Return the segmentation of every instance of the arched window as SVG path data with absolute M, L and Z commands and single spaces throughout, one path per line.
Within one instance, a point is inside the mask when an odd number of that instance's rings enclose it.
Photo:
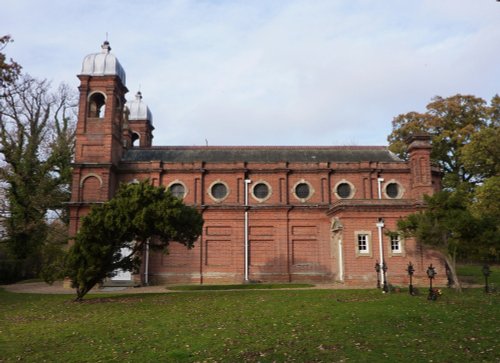
M 105 97 L 102 93 L 96 92 L 90 96 L 89 101 L 89 117 L 102 118 L 104 117 L 105 113 Z
M 131 137 L 132 147 L 140 146 L 140 135 L 138 133 L 134 132 L 133 131 Z
M 81 197 L 83 201 L 87 201 L 89 202 L 96 201 L 100 200 L 102 181 L 99 176 L 94 174 L 90 174 L 82 179 L 81 184 Z

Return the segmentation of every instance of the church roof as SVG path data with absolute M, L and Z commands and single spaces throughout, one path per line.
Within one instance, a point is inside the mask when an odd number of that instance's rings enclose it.
M 148 120 L 152 123 L 153 117 L 152 119 L 152 114 L 148 107 L 146 103 L 142 101 L 142 96 L 141 92 L 137 92 L 134 100 L 127 102 L 127 106 L 129 110 L 129 114 L 128 119 L 131 120 Z
M 118 60 L 114 55 L 110 53 L 111 49 L 109 42 L 105 41 L 101 47 L 102 51 L 99 53 L 95 53 L 87 55 L 84 59 L 82 64 L 82 68 L 81 75 L 101 76 L 110 75 L 115 75 L 119 77 L 125 86 L 126 81 L 126 77 L 125 72 Z
M 169 147 L 135 148 L 127 150 L 123 157 L 122 161 L 153 161 L 176 162 L 257 162 L 269 163 L 274 162 L 359 162 L 363 161 L 384 162 L 401 162 L 403 161 L 385 147 L 377 146 L 190 146 L 175 146 Z

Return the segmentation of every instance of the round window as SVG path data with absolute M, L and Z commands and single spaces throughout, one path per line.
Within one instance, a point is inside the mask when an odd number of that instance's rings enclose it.
M 259 183 L 254 186 L 253 191 L 254 197 L 260 199 L 264 199 L 268 197 L 269 193 L 269 188 L 267 184 L 263 183 Z
M 396 198 L 399 196 L 400 188 L 398 184 L 396 183 L 388 183 L 386 187 L 386 193 L 389 198 Z
M 227 188 L 225 184 L 219 182 L 219 183 L 214 184 L 211 189 L 211 194 L 213 198 L 218 199 L 222 199 L 226 197 L 228 192 Z
M 182 199 L 185 195 L 185 186 L 180 183 L 173 183 L 169 188 L 170 191 L 173 196 Z
M 339 197 L 342 198 L 349 198 L 351 195 L 352 189 L 351 191 L 351 186 L 347 183 L 341 183 L 337 186 L 337 190 L 336 191 Z
M 306 183 L 300 183 L 296 185 L 295 189 L 295 193 L 297 197 L 301 199 L 305 199 L 309 197 L 310 193 L 310 188 L 308 184 Z

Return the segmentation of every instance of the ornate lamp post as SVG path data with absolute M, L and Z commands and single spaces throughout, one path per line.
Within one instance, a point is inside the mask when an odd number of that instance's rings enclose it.
M 437 299 L 437 295 L 432 286 L 432 281 L 435 277 L 436 273 L 435 268 L 434 268 L 431 263 L 426 272 L 427 272 L 427 277 L 428 275 L 430 285 L 429 290 L 428 300 L 435 300 Z
M 380 274 L 381 268 L 379 262 L 377 261 L 375 265 L 375 269 L 377 276 L 377 288 L 380 288 L 381 287 L 380 282 Z
M 490 274 L 491 273 L 490 268 L 487 264 L 485 264 L 482 269 L 482 272 L 485 278 L 485 293 L 489 293 L 488 280 L 488 278 Z
M 414 268 L 411 262 L 409 262 L 407 269 L 408 274 L 410 279 L 409 290 L 410 295 L 414 295 L 414 291 L 412 283 L 412 277 L 414 273 Z
M 386 293 L 389 291 L 388 287 L 387 280 L 386 276 L 387 266 L 385 262 L 384 261 L 382 265 L 383 277 L 383 292 Z

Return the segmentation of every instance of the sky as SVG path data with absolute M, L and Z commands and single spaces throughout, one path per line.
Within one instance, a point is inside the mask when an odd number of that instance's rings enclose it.
M 129 101 L 140 90 L 153 115 L 155 145 L 386 145 L 394 116 L 412 111 L 423 112 L 433 97 L 472 94 L 489 101 L 500 89 L 500 2 L 493 0 L 301 0 L 98 0 L 2 0 L 1 5 L 0 35 L 9 34 L 15 39 L 4 51 L 34 77 L 51 79 L 55 88 L 62 81 L 77 90 L 82 61 L 87 54 L 100 52 L 100 45 L 107 38 L 126 73 Z

